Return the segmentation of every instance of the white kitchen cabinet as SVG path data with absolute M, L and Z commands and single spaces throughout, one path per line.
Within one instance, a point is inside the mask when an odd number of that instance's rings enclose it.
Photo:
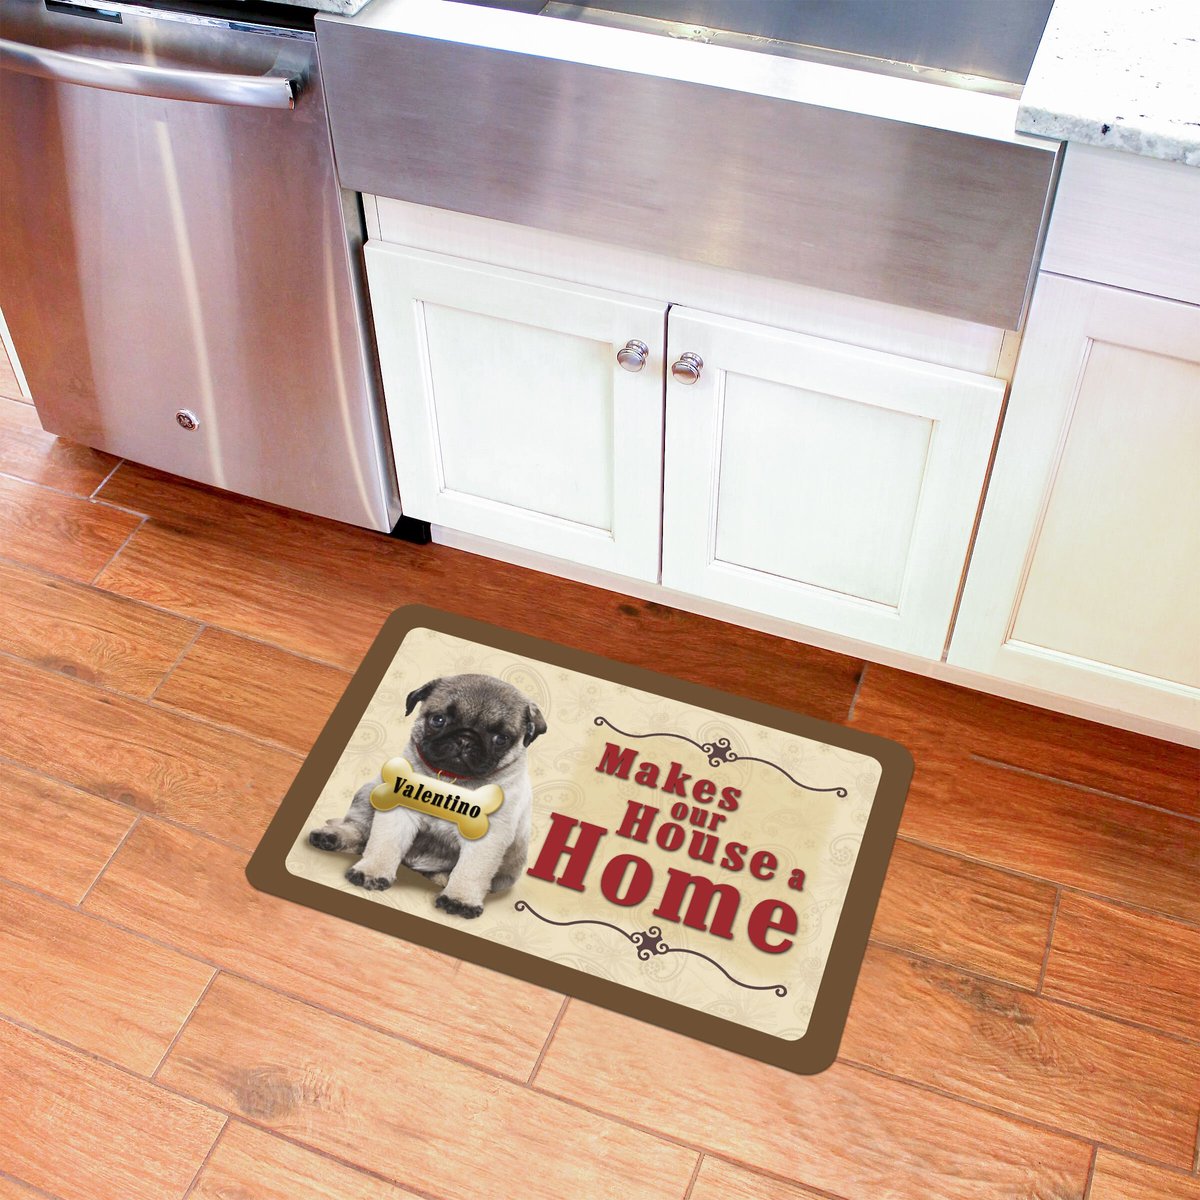
M 459 530 L 643 580 L 657 580 L 659 565 L 663 398 L 663 323 L 667 304 L 373 241 L 366 246 L 366 260 L 392 439 L 406 514 Z M 648 347 L 645 364 L 634 372 L 618 366 L 616 354 L 631 339 Z
M 667 587 L 932 659 L 942 656 L 1003 401 L 1004 381 L 675 306 L 668 321 L 668 363 L 692 353 L 703 361 L 695 384 L 668 380 L 662 580 Z
M 1190 729 L 1200 728 L 1200 372 L 1200 307 L 1044 273 L 1038 284 L 948 661 L 995 676 Z
M 664 338 L 666 303 L 374 241 L 367 246 L 367 262 L 391 430 L 406 513 L 461 532 L 652 582 L 658 581 L 661 541 L 662 585 L 796 623 L 935 659 L 943 652 L 1006 385 L 995 378 L 676 306 L 671 308 Z M 704 360 L 693 387 L 669 378 L 669 365 L 689 351 Z M 622 369 L 616 355 L 631 339 L 647 347 L 640 371 Z M 664 448 L 663 379 L 668 395 Z

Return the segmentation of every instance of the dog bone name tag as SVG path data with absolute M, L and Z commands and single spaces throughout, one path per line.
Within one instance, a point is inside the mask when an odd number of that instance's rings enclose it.
M 387 760 L 381 771 L 383 782 L 372 790 L 370 798 L 373 808 L 382 811 L 389 811 L 399 806 L 456 823 L 462 836 L 469 840 L 476 840 L 487 834 L 490 815 L 499 809 L 504 799 L 503 790 L 499 785 L 491 784 L 475 790 L 463 789 L 452 791 L 442 781 L 417 774 L 408 760 L 400 756 Z

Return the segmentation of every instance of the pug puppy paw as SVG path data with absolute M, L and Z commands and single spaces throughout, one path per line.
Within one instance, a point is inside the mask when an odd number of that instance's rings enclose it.
M 313 829 L 309 835 L 309 844 L 319 849 L 330 851 L 336 851 L 340 844 L 340 837 L 335 831 L 328 829 Z
M 483 913 L 483 906 L 468 904 L 450 897 L 443 893 L 435 898 L 435 907 L 453 915 L 468 919 L 478 918 Z
M 350 868 L 346 873 L 345 877 L 351 883 L 368 891 L 381 891 L 390 888 L 394 881 L 384 876 L 370 875 L 356 868 Z

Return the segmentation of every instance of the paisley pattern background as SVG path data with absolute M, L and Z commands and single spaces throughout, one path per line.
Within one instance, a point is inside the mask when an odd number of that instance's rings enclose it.
M 286 862 L 292 874 L 434 922 L 445 924 L 788 1040 L 804 1036 L 881 774 L 879 763 L 866 756 L 419 627 L 409 632 L 332 772 Z M 318 851 L 307 844 L 308 830 L 345 811 L 356 788 L 377 776 L 383 761 L 402 750 L 410 724 L 403 711 L 407 693 L 433 677 L 466 672 L 486 672 L 512 683 L 540 706 L 549 728 L 529 749 L 528 764 L 535 799 L 530 864 L 535 860 L 555 811 L 609 828 L 592 862 L 583 894 L 525 875 L 510 891 L 491 895 L 481 917 L 468 923 L 434 909 L 435 887 L 404 868 L 390 891 L 366 894 L 343 878 L 354 857 Z M 669 818 L 674 797 L 595 770 L 607 741 L 620 742 L 661 767 L 660 783 L 674 760 L 693 778 L 743 789 L 739 807 L 715 831 L 721 843 L 712 866 L 689 859 L 685 848 L 672 852 L 615 835 L 629 799 L 661 809 L 654 830 Z M 737 886 L 742 897 L 730 940 L 654 916 L 671 866 Z M 738 987 L 707 962 L 691 955 L 663 954 L 641 961 L 629 940 L 599 926 L 554 927 L 514 907 L 519 899 L 554 920 L 600 919 L 633 934 L 657 924 L 668 945 L 689 948 L 716 959 L 733 977 L 751 985 L 786 985 L 786 996 Z M 701 742 L 727 736 L 736 751 L 777 763 L 806 785 L 847 788 L 846 798 L 801 790 L 769 765 L 733 761 L 711 768 L 704 753 L 675 738 L 624 739 L 593 722 L 600 715 L 630 733 L 672 731 Z M 604 863 L 620 853 L 636 853 L 652 865 L 655 880 L 643 904 L 626 908 L 607 902 L 598 889 Z M 748 940 L 745 920 L 762 899 L 781 899 L 795 908 L 800 926 L 789 951 L 766 954 Z M 728 840 L 775 853 L 780 867 L 771 882 L 720 869 L 719 859 Z M 787 888 L 794 867 L 806 872 L 803 892 Z

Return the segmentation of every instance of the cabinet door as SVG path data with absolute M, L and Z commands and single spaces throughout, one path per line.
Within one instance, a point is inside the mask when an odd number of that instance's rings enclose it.
M 936 659 L 944 647 L 1001 407 L 1005 385 L 996 379 L 673 307 L 668 324 L 668 362 L 689 351 L 704 360 L 696 384 L 668 381 L 663 576 L 666 585 L 820 629 Z
M 513 545 L 646 580 L 658 580 L 662 441 L 664 304 L 373 241 L 365 250 L 395 460 L 405 514 Z M 637 373 L 619 367 L 615 353 L 632 338 L 648 347 L 647 362 Z
M 1043 273 L 1039 281 L 948 659 L 973 669 L 1184 727 L 1200 724 L 1200 308 Z

